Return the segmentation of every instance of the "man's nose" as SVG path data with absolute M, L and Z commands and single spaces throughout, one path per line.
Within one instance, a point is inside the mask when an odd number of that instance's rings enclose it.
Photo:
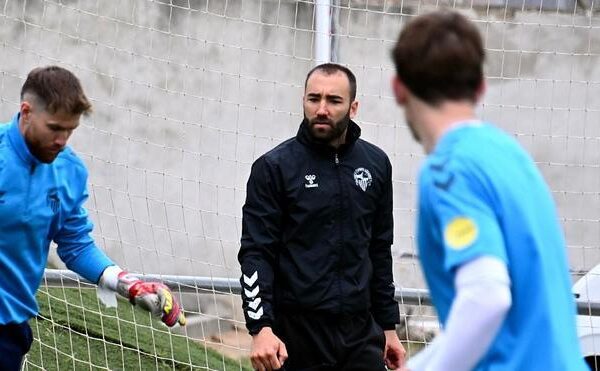
M 318 116 L 327 116 L 328 114 L 328 110 L 326 102 L 321 102 L 319 105 L 317 112 L 316 112 Z
M 55 136 L 54 140 L 54 144 L 59 146 L 62 147 L 66 146 L 69 135 L 65 132 L 66 133 L 60 133 Z

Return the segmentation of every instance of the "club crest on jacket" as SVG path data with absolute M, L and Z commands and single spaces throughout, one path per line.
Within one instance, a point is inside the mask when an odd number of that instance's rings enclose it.
M 355 169 L 354 174 L 353 174 L 356 185 L 359 186 L 364 192 L 372 183 L 372 177 L 370 171 L 364 168 L 360 167 L 360 168 Z

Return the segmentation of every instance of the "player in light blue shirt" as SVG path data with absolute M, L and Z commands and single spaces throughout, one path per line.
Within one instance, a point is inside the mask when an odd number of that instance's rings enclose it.
M 68 267 L 90 281 L 115 292 L 157 315 L 169 326 L 186 323 L 182 310 L 169 289 L 164 284 L 144 282 L 117 267 L 95 244 L 91 236 L 92 226 L 84 206 L 88 196 L 87 185 L 87 171 L 83 163 L 67 145 L 67 141 L 79 124 L 80 116 L 91 112 L 91 106 L 77 78 L 68 70 L 55 66 L 32 69 L 22 87 L 19 113 L 8 123 L 0 126 L 0 370 L 19 370 L 24 356 L 33 342 L 32 333 L 27 321 L 36 315 L 38 310 L 35 298 L 46 264 L 51 240 L 56 243 L 58 254 Z
M 402 31 L 393 52 L 397 73 L 393 86 L 397 102 L 403 106 L 408 124 L 414 136 L 423 146 L 428 156 L 420 172 L 417 238 L 421 263 L 443 330 L 430 346 L 409 361 L 405 368 L 412 371 L 431 370 L 579 371 L 588 369 L 583 359 L 576 334 L 574 298 L 570 286 L 565 244 L 550 191 L 532 160 L 512 138 L 490 124 L 475 119 L 475 104 L 484 92 L 483 68 L 484 52 L 482 40 L 475 26 L 457 12 L 437 11 L 414 18 Z

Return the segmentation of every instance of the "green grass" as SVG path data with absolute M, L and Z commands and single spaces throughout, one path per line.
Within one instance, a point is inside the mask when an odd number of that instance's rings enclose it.
M 41 288 L 37 296 L 40 312 L 38 317 L 30 321 L 35 340 L 27 357 L 26 370 L 42 369 L 47 370 L 173 370 L 252 370 L 249 360 L 237 361 L 226 357 L 184 336 L 171 332 L 157 320 L 151 318 L 149 314 L 120 300 L 118 308 L 106 308 L 97 301 L 95 290 L 59 289 Z

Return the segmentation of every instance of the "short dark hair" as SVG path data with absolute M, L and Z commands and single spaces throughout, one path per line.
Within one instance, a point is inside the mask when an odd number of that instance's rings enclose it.
M 399 79 L 405 84 L 412 93 L 429 104 L 436 105 L 444 100 L 476 100 L 477 92 L 483 80 L 483 64 L 485 57 L 482 39 L 478 30 L 473 23 L 456 11 L 440 10 L 419 16 L 407 24 L 400 34 L 397 42 L 392 52 L 392 56 Z
M 309 71 L 306 77 L 305 84 L 305 88 L 306 90 L 308 80 L 313 73 L 317 71 L 330 75 L 340 72 L 344 73 L 347 77 L 349 82 L 350 92 L 350 98 L 351 102 L 355 100 L 356 96 L 357 87 L 356 78 L 350 69 L 344 66 L 334 63 L 325 63 L 319 65 L 315 67 Z
M 91 112 L 92 106 L 85 94 L 78 78 L 71 72 L 59 66 L 47 66 L 33 69 L 28 75 L 26 80 L 21 90 L 21 100 L 24 100 L 26 94 L 32 94 L 35 98 L 44 108 L 44 110 L 51 114 L 62 112 L 72 115 L 81 114 L 87 114 Z

